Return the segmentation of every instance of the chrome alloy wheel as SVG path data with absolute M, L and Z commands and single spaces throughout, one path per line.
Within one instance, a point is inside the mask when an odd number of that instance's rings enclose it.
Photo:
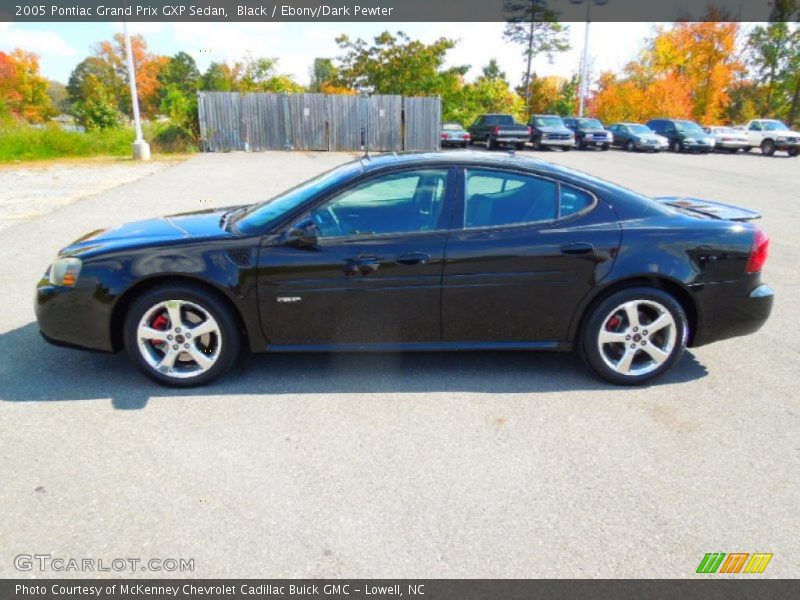
M 638 376 L 647 374 L 657 369 L 668 360 L 676 346 L 677 328 L 675 319 L 666 307 L 654 300 L 632 300 L 619 305 L 607 315 L 599 332 L 597 342 L 601 358 L 610 369 L 624 376 Z
M 217 322 L 206 309 L 194 303 L 183 300 L 167 300 L 156 304 L 146 311 L 137 326 L 136 337 L 139 351 L 147 364 L 155 370 L 170 377 L 184 379 L 197 376 L 209 370 L 216 363 L 222 348 L 222 337 L 220 327 Z

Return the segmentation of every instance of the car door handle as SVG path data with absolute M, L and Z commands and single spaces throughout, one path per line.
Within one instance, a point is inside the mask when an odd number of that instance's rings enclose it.
M 573 255 L 586 254 L 590 253 L 594 251 L 594 247 L 592 244 L 584 242 L 573 242 L 568 244 L 561 246 L 561 252 L 564 254 Z
M 429 254 L 420 252 L 414 252 L 401 255 L 396 258 L 396 262 L 401 265 L 410 266 L 420 264 L 426 264 L 430 261 L 431 257 Z

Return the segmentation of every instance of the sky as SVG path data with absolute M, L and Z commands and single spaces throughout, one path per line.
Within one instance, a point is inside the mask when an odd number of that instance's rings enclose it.
M 234 62 L 247 54 L 279 58 L 278 71 L 292 75 L 299 83 L 308 84 L 309 70 L 315 57 L 335 57 L 342 54 L 334 40 L 341 33 L 369 40 L 383 31 L 402 31 L 429 44 L 441 36 L 459 40 L 456 47 L 448 53 L 448 65 L 472 65 L 467 77 L 474 79 L 489 60 L 495 57 L 511 83 L 517 85 L 521 80 L 525 65 L 521 47 L 504 42 L 502 35 L 504 23 L 160 23 L 129 23 L 130 32 L 143 34 L 151 51 L 168 56 L 182 50 L 192 55 L 202 72 L 212 61 Z M 45 77 L 66 83 L 73 68 L 92 51 L 92 45 L 122 30 L 122 23 L 18 23 L 0 22 L 0 52 L 20 47 L 39 54 L 42 73 Z M 604 70 L 618 71 L 635 57 L 655 26 L 649 23 L 599 23 L 591 23 L 589 43 L 590 64 L 594 74 Z M 533 61 L 536 74 L 568 76 L 578 71 L 586 23 L 568 24 L 572 50 L 556 56 L 551 64 L 544 55 Z

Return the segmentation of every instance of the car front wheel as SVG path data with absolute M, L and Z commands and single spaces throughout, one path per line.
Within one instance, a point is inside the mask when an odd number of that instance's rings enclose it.
M 800 153 L 800 149 L 796 148 L 798 147 L 793 147 L 788 150 L 788 155 L 791 157 L 796 157 Z
M 215 295 L 200 287 L 186 284 L 160 286 L 146 292 L 134 301 L 127 313 L 124 326 L 126 350 L 145 374 L 160 384 L 175 387 L 191 387 L 207 384 L 229 370 L 239 354 L 241 337 L 236 321 L 229 308 Z
M 582 334 L 581 349 L 585 361 L 600 377 L 615 384 L 628 385 L 640 385 L 665 373 L 679 360 L 685 348 L 688 335 L 688 327 L 685 312 L 681 306 L 672 296 L 655 288 L 635 287 L 622 290 L 603 300 L 591 313 Z
M 775 152 L 775 143 L 771 140 L 767 139 L 762 142 L 761 146 L 761 150 L 764 155 L 768 156 L 772 156 Z

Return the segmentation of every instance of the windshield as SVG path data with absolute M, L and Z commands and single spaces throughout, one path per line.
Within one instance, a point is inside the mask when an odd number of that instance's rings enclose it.
M 535 117 L 535 125 L 538 127 L 559 127 L 563 128 L 564 124 L 561 118 L 556 116 L 549 116 L 545 117 Z
M 585 118 L 577 119 L 577 123 L 580 128 L 585 129 L 602 129 L 603 127 L 602 123 L 598 119 Z
M 445 123 L 443 126 L 443 130 L 452 131 L 458 131 L 462 129 L 462 128 L 459 124 L 451 123 Z
M 326 188 L 346 179 L 352 174 L 361 171 L 360 161 L 354 161 L 338 167 L 278 195 L 264 202 L 251 206 L 236 219 L 235 224 L 237 229 L 244 234 L 256 233 L 296 208 Z
M 688 121 L 682 122 L 676 122 L 676 130 L 681 133 L 693 134 L 700 135 L 705 135 L 705 132 L 696 123 Z
M 651 129 L 644 125 L 639 124 L 636 124 L 628 126 L 631 133 L 640 134 L 652 134 L 654 133 Z
M 788 131 L 788 127 L 783 123 L 779 121 L 764 121 L 764 130 L 771 131 Z

